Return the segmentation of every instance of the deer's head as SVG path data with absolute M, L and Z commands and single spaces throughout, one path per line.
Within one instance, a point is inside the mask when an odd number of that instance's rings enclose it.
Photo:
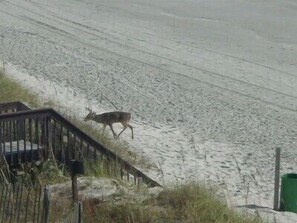
M 85 122 L 91 120 L 93 120 L 96 114 L 96 113 L 91 110 L 90 108 L 85 108 L 90 112 L 88 114 L 84 119 Z

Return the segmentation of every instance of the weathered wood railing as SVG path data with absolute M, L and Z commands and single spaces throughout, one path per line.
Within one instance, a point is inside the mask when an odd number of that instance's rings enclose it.
M 152 187 L 156 186 L 160 186 L 157 182 L 153 180 L 108 149 L 81 130 L 53 109 L 37 109 L 31 110 L 26 106 L 21 106 L 18 101 L 14 106 L 13 103 L 0 106 L 0 148 L 5 156 L 7 163 L 11 166 L 17 166 L 25 162 L 30 162 L 42 159 L 46 159 L 52 156 L 60 162 L 69 166 L 71 159 L 81 160 L 85 159 L 90 161 L 99 160 L 115 163 L 122 178 L 132 179 L 136 182 L 139 178 L 144 183 Z M 5 108 L 7 111 L 11 110 L 14 112 L 1 112 L 1 108 Z
M 45 202 L 49 199 L 49 195 L 46 192 L 46 188 L 43 190 L 41 186 L 35 186 L 29 188 L 21 184 L 5 184 L 0 181 L 0 222 L 9 222 L 13 223 L 18 222 L 48 222 L 46 216 L 48 216 L 49 210 L 49 206 L 47 206 Z
M 21 111 L 27 110 L 31 110 L 30 108 L 21 102 L 19 101 L 14 101 L 16 102 L 12 102 L 2 103 L 0 105 L 0 114 L 2 114 Z

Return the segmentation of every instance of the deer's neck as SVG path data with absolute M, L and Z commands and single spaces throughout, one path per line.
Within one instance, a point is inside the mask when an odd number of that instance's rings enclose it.
M 95 115 L 93 119 L 95 121 L 99 123 L 103 123 L 104 121 L 101 115 Z

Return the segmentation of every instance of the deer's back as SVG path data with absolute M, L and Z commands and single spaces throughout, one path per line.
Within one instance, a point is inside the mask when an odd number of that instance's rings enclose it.
M 121 122 L 129 122 L 131 118 L 131 113 L 119 111 L 116 111 L 112 112 L 108 112 L 100 114 L 98 116 L 100 122 L 106 124 L 111 124 Z

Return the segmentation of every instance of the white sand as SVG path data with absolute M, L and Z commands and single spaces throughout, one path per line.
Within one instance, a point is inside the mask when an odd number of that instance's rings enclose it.
M 176 182 L 196 181 L 218 185 L 232 206 L 259 212 L 264 219 L 280 222 L 297 222 L 297 214 L 273 211 L 274 148 L 279 145 L 282 149 L 281 173 L 296 172 L 297 80 L 296 58 L 297 54 L 297 2 L 290 0 L 253 1 L 249 0 L 119 0 L 51 0 L 9 0 L 0 2 L 0 58 L 8 63 L 5 68 L 9 75 L 47 99 L 54 99 L 68 107 L 79 117 L 86 115 L 85 107 L 89 105 L 98 112 L 120 109 L 132 112 L 136 138 L 132 141 L 128 129 L 119 139 L 127 141 L 135 151 L 153 161 L 157 168 L 148 173 L 153 178 L 166 185 L 171 185 Z

